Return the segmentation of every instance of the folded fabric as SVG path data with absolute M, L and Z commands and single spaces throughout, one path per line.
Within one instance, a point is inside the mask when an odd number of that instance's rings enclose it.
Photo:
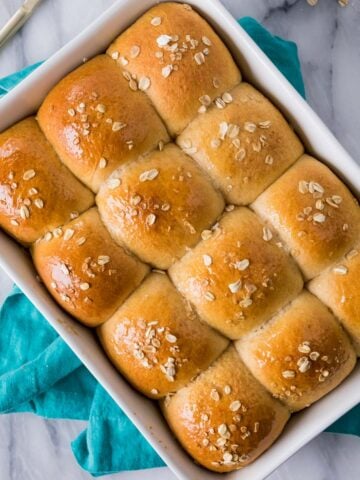
M 121 471 L 164 466 L 163 462 L 116 404 L 96 381 L 75 355 L 20 290 L 16 286 L 5 301 L 0 311 L 0 359 L 0 413 L 29 412 L 48 418 L 60 418 L 89 420 L 88 428 L 73 442 L 72 447 L 75 456 L 81 466 L 95 476 Z
M 0 413 L 29 412 L 48 418 L 61 418 L 89 420 L 88 426 L 72 444 L 72 449 L 77 460 L 82 467 L 95 476 L 124 471 L 162 466 L 163 462 L 120 409 L 97 382 L 47 322 L 16 286 L 2 306 L 0 313 Z M 239 21 L 242 26 L 301 94 L 305 95 L 296 45 L 292 42 L 286 41 L 272 35 L 253 19 L 246 17 Z M 331 430 L 338 432 L 360 434 L 360 406 L 334 424 Z M 5 94 L 34 69 L 38 64 L 0 81 L 0 96 Z
M 0 97 L 4 95 L 13 88 L 31 73 L 39 66 L 40 66 L 42 62 L 38 62 L 38 63 L 31 65 L 16 73 L 0 79 Z

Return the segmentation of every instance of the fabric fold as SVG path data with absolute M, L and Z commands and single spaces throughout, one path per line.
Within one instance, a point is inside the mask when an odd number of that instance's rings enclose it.
M 80 466 L 95 476 L 116 472 L 163 466 L 163 462 L 146 441 L 127 417 L 81 363 L 80 361 L 19 289 L 16 286 L 2 306 L 0 313 L 0 413 L 21 412 L 33 412 L 47 418 L 89 419 L 88 427 L 72 442 L 72 450 Z M 303 97 L 305 93 L 296 44 L 272 35 L 252 18 L 246 17 L 238 21 L 241 25 Z M 360 434 L 360 405 L 333 425 L 329 430 L 344 433 Z M 20 72 L 0 80 L 0 96 L 8 92 L 40 64 L 36 64 Z
M 142 469 L 164 466 L 164 463 L 131 422 L 115 403 L 102 387 L 98 384 L 94 396 L 88 426 L 72 444 L 72 450 L 79 464 L 94 476 L 98 476 L 123 471 Z

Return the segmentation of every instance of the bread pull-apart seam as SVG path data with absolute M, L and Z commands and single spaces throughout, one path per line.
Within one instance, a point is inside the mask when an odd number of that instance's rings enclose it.
M 209 25 L 190 6 L 163 2 L 148 11 L 110 45 L 105 55 L 99 55 L 67 75 L 46 97 L 35 118 L 24 120 L 0 135 L 1 186 L 8 201 L 0 202 L 0 225 L 13 237 L 30 248 L 35 267 L 56 302 L 85 325 L 95 328 L 108 359 L 143 395 L 160 400 L 163 413 L 180 443 L 196 461 L 212 471 L 225 472 L 241 468 L 252 462 L 277 439 L 292 413 L 309 405 L 337 386 L 355 367 L 356 330 L 349 330 L 354 346 L 343 329 L 351 313 L 334 311 L 327 288 L 317 284 L 333 271 L 342 278 L 349 272 L 347 251 L 354 252 L 360 233 L 359 205 L 338 178 L 321 163 L 304 154 L 304 147 L 282 114 L 269 100 L 243 79 L 229 51 Z M 38 237 L 27 228 L 32 212 L 46 208 L 41 189 L 56 182 L 51 168 L 43 169 L 40 189 L 36 167 L 52 156 L 64 169 L 56 185 L 64 210 L 72 203 L 76 181 L 80 209 L 55 225 L 41 216 Z M 307 238 L 310 257 L 298 241 Z M 30 127 L 38 132 L 29 140 Z M 96 193 L 96 208 L 89 188 Z M 13 202 L 21 202 L 9 215 Z

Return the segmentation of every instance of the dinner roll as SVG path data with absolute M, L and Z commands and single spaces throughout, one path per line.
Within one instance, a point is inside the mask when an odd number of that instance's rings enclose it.
M 0 134 L 0 226 L 19 241 L 27 245 L 33 242 L 47 231 L 65 223 L 90 207 L 95 202 L 92 193 L 80 184 L 74 176 L 62 165 L 54 151 L 42 133 L 33 117 L 29 117 Z
M 224 202 L 220 194 L 215 191 L 205 173 L 175 145 L 169 144 L 162 152 L 154 151 L 148 156 L 119 168 L 101 188 L 97 198 L 97 202 L 103 221 L 116 241 L 124 244 L 144 261 L 162 269 L 167 269 L 173 262 L 184 254 L 186 248 L 195 245 L 199 239 L 202 230 L 209 227 L 223 210 Z
M 114 243 L 101 221 L 96 208 L 92 208 L 65 226 L 48 233 L 33 245 L 32 250 L 33 259 L 37 270 L 41 278 L 56 301 L 68 312 L 87 326 L 93 327 L 99 325 L 110 317 L 126 298 L 140 283 L 148 271 L 148 267 Z
M 179 134 L 197 113 L 215 100 L 220 109 L 226 104 L 228 97 L 223 94 L 241 81 L 241 75 L 228 50 L 206 21 L 202 18 L 188 5 L 176 3 L 162 3 L 150 9 L 128 29 L 118 37 L 108 49 L 108 53 L 121 67 L 132 75 L 127 76 L 130 82 L 147 93 L 172 134 Z
M 301 159 L 261 195 L 253 204 L 255 211 L 276 228 L 300 266 L 306 278 L 310 279 L 341 258 L 358 241 L 360 233 L 360 209 L 357 201 L 351 194 L 347 188 L 326 166 L 305 154 Z
M 201 317 L 212 326 L 230 338 L 237 339 L 272 316 L 275 312 L 299 293 L 302 288 L 302 276 L 292 260 L 273 237 L 271 230 L 263 225 L 254 213 L 245 207 L 240 207 L 225 215 L 212 232 L 206 230 L 202 235 L 204 240 L 200 243 L 169 270 L 170 275 L 176 286 L 184 296 L 194 304 Z
M 176 140 L 180 147 L 197 161 L 201 167 L 205 169 L 222 192 L 229 203 L 240 204 L 249 204 L 261 193 L 293 163 L 302 155 L 304 150 L 301 143 L 282 115 L 271 102 L 252 86 L 246 83 L 242 83 L 231 92 L 231 102 L 223 109 L 219 109 L 214 106 L 209 109 L 207 113 L 198 116 Z
M 288 410 L 269 395 L 266 391 L 254 378 L 240 359 L 232 345 L 214 364 L 187 386 L 165 400 L 162 406 L 166 418 L 171 428 L 183 446 L 196 461 L 208 469 L 219 472 L 227 472 L 244 467 L 250 463 L 268 448 L 280 434 L 289 418 Z
M 353 348 L 347 336 L 337 321 L 325 306 L 315 297 L 305 291 L 271 320 L 254 333 L 236 342 L 236 346 L 243 360 L 256 378 L 276 397 L 280 399 L 293 411 L 303 409 L 316 401 L 333 389 L 345 379 L 352 370 L 356 361 L 356 356 Z
M 311 281 L 308 286 L 311 292 L 320 298 L 333 312 L 341 321 L 343 325 L 352 338 L 358 355 L 360 356 L 360 255 L 358 249 L 352 249 L 340 263 L 336 264 Z
M 144 93 L 132 89 L 115 64 L 105 55 L 100 55 L 87 62 L 69 74 L 54 87 L 45 99 L 38 113 L 38 120 L 43 131 L 56 150 L 60 158 L 76 176 L 94 191 L 98 190 L 99 186 L 115 168 L 141 154 L 151 150 L 169 140 L 165 127 Z
M 191 306 L 176 290 L 165 274 L 153 273 L 143 283 L 128 299 L 113 316 L 98 329 L 99 338 L 109 358 L 119 370 L 136 388 L 149 397 L 158 398 L 175 391 L 186 384 L 195 376 L 210 365 L 226 347 L 229 342 L 209 327 L 201 322 Z

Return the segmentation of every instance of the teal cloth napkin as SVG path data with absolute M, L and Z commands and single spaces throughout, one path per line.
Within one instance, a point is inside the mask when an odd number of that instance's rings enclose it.
M 95 476 L 117 472 L 163 466 L 163 462 L 120 409 L 97 382 L 47 322 L 18 288 L 14 287 L 12 292 L 5 301 L 0 312 L 0 413 L 29 412 L 48 418 L 62 418 L 88 420 L 88 426 L 72 443 L 71 447 L 80 466 Z M 305 93 L 296 44 L 272 35 L 253 19 L 246 17 L 239 21 L 242 26 L 301 94 L 305 97 Z M 332 426 L 330 431 L 360 435 L 360 407 L 357 407 Z M 15 74 L 0 80 L 0 96 L 5 94 L 39 65 L 37 64 Z

